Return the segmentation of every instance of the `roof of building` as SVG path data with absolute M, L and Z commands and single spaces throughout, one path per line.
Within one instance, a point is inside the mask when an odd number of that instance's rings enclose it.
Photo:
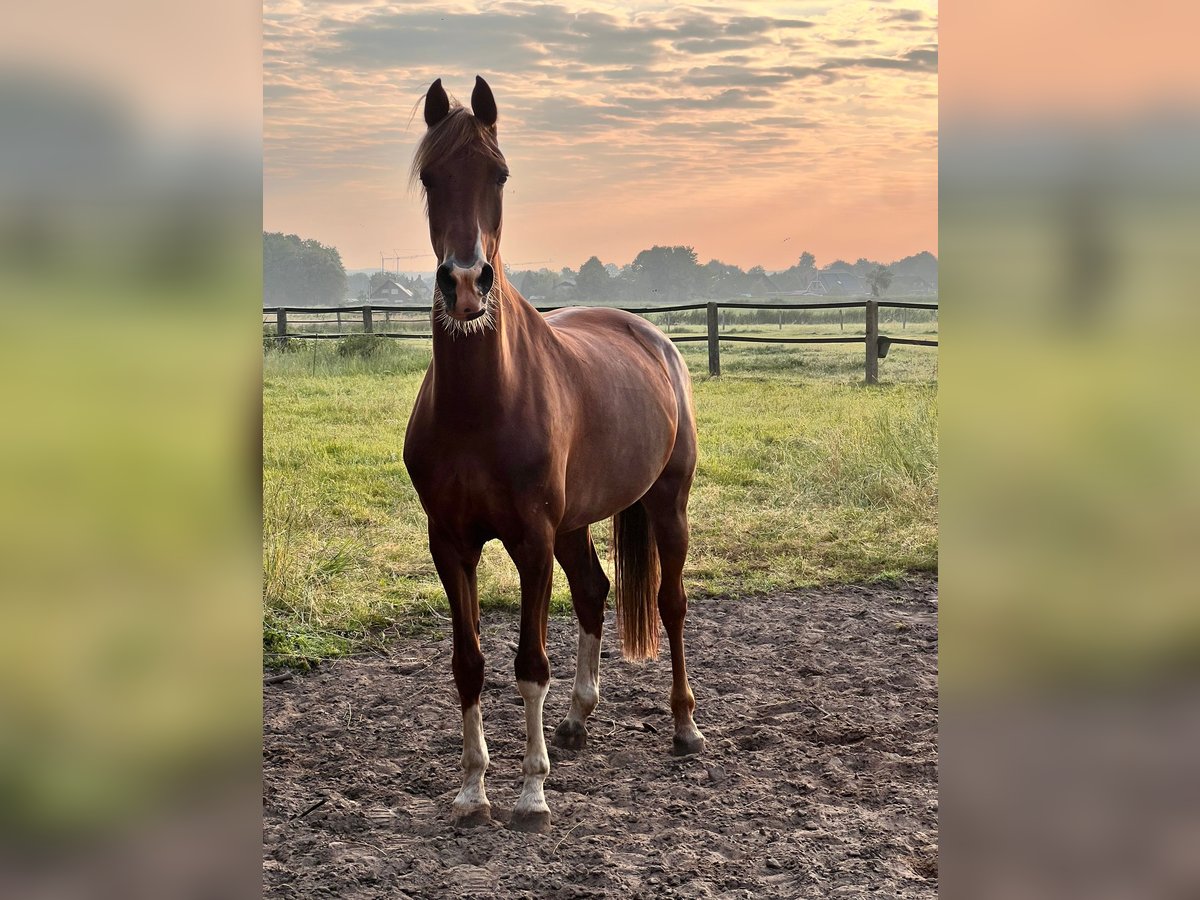
M 398 288 L 399 292 L 410 298 L 414 296 L 413 292 L 408 288 L 398 282 L 394 279 L 388 278 L 372 291 L 371 297 L 375 298 L 382 295 L 386 288 L 388 293 L 392 293 L 391 288 Z

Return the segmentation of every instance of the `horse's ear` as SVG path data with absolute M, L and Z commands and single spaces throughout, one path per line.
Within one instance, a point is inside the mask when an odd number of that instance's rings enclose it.
M 472 111 L 476 119 L 486 126 L 491 127 L 496 124 L 498 114 L 495 100 L 490 87 L 484 79 L 477 74 L 476 81 L 471 100 Z
M 432 127 L 439 123 L 449 113 L 450 103 L 449 98 L 441 83 L 441 79 L 439 78 L 433 82 L 426 95 L 424 110 L 424 117 L 428 127 Z

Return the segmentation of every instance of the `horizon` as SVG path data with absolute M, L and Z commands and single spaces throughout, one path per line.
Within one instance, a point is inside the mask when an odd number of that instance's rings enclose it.
M 872 263 L 888 266 L 929 253 L 936 263 L 940 261 L 937 254 L 929 250 L 919 250 L 891 260 L 875 259 L 857 256 L 852 260 L 847 257 L 838 257 L 823 265 L 819 259 L 814 263 L 816 270 L 825 271 L 836 262 L 843 262 L 850 266 L 855 265 L 859 258 L 865 258 Z M 346 276 L 378 274 L 382 272 L 410 277 L 432 277 L 434 269 L 405 269 L 389 268 L 383 269 L 376 267 L 345 267 Z M 518 267 L 505 262 L 505 268 L 514 272 L 538 271 L 542 270 L 557 271 L 567 268 L 577 272 L 580 266 L 553 267 L 544 265 Z M 585 261 L 595 255 L 604 265 L 613 265 L 620 269 L 629 263 L 618 263 L 601 259 L 597 254 L 591 254 Z M 774 267 L 762 267 L 770 274 L 781 272 L 796 264 L 794 262 L 788 266 Z M 719 262 L 723 264 L 737 265 L 716 259 L 697 263 L 702 266 L 709 262 Z M 744 271 L 748 271 L 760 263 L 749 266 L 737 266 Z
M 466 100 L 477 73 L 489 81 L 500 109 L 499 137 L 513 175 L 506 193 L 503 255 L 511 269 L 577 268 L 594 254 L 604 261 L 628 260 L 650 245 L 692 245 L 701 259 L 772 270 L 789 268 L 806 248 L 819 259 L 899 259 L 924 251 L 937 255 L 937 16 L 935 3 L 915 2 L 900 10 L 863 2 L 808 4 L 724 3 L 720 8 L 648 2 L 630 4 L 490 2 L 473 7 L 421 2 L 392 7 L 353 2 L 324 5 L 297 0 L 268 0 L 264 8 L 264 230 L 296 233 L 338 248 L 348 269 L 372 269 L 383 256 L 434 262 L 420 196 L 408 186 L 408 164 L 424 130 L 419 104 L 429 84 L 440 76 L 450 94 Z M 447 45 L 465 62 L 446 65 Z

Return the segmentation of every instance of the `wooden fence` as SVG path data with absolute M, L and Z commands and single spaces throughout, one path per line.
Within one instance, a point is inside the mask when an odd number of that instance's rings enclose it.
M 800 344 L 862 343 L 865 349 L 864 360 L 865 382 L 875 384 L 878 380 L 878 360 L 886 356 L 891 345 L 938 346 L 937 340 L 903 338 L 881 334 L 879 327 L 879 308 L 927 310 L 938 311 L 937 303 L 871 299 L 799 304 L 736 302 L 709 302 L 667 306 L 617 307 L 629 312 L 642 315 L 700 310 L 706 311 L 706 333 L 701 335 L 685 335 L 670 337 L 676 343 L 707 342 L 709 375 L 721 375 L 720 346 L 722 342 Z M 347 336 L 340 329 L 344 317 L 361 318 L 363 332 L 391 338 L 430 340 L 431 334 L 387 331 L 391 313 L 422 313 L 429 316 L 430 306 L 365 304 L 339 307 L 308 307 L 286 306 L 264 307 L 264 326 L 270 316 L 275 318 L 275 340 L 282 349 L 290 339 L 337 339 Z M 864 309 L 864 334 L 849 336 L 771 337 L 722 333 L 720 329 L 720 310 L 797 310 Z M 289 332 L 289 313 L 301 315 L 309 314 L 336 315 L 339 332 Z M 376 312 L 384 313 L 383 330 L 376 332 Z M 548 312 L 562 307 L 538 307 L 539 312 Z

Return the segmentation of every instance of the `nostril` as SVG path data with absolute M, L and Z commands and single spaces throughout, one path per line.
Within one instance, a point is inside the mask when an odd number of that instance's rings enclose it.
M 481 274 L 477 281 L 477 286 L 480 294 L 485 295 L 490 291 L 494 283 L 494 279 L 495 275 L 493 267 L 487 263 L 483 263 Z
M 444 264 L 437 267 L 435 278 L 437 285 L 446 299 L 451 301 L 455 296 L 455 283 L 452 275 L 450 266 Z

